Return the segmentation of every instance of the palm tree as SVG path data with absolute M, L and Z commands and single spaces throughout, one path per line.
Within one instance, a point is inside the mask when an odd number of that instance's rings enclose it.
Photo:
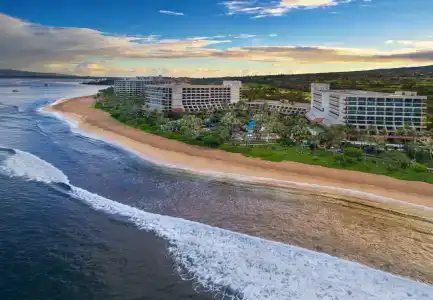
M 193 138 L 198 136 L 202 125 L 203 120 L 193 115 L 186 115 L 184 116 L 183 116 L 179 123 L 180 127 L 180 130 L 184 135 L 188 137 Z
M 220 121 L 221 127 L 222 129 L 220 133 L 222 139 L 224 140 L 228 140 L 231 136 L 233 133 L 233 127 L 236 125 L 240 125 L 240 122 L 238 118 L 237 120 L 236 114 L 233 110 L 224 114 Z
M 368 130 L 360 130 L 359 133 L 359 141 L 362 142 L 361 147 L 362 151 L 363 149 L 364 157 L 364 164 L 366 161 L 367 157 L 364 145 L 364 143 L 368 143 L 370 139 L 370 135 Z
M 433 162 L 433 141 L 431 138 L 426 144 L 426 148 L 429 154 L 431 162 Z
M 415 163 L 417 160 L 417 155 L 420 149 L 418 138 L 420 134 L 416 129 L 416 127 L 412 124 L 409 129 L 408 134 L 409 135 L 412 137 L 412 141 L 413 142 L 409 143 L 409 148 L 413 153 Z
M 332 125 L 326 128 L 325 127 L 325 131 L 322 136 L 322 137 L 325 141 L 328 147 L 340 147 L 345 138 L 345 128 L 347 128 L 343 125 Z
M 314 144 L 314 145 L 313 151 L 314 155 L 315 160 L 317 157 L 317 149 L 319 145 L 323 135 L 323 133 L 317 133 L 312 135 L 314 136 L 312 137 Z
M 430 130 L 424 133 L 426 134 L 424 135 L 429 136 L 426 141 L 425 143 L 426 149 L 430 157 L 431 162 L 433 163 L 433 130 Z
M 310 137 L 312 135 L 311 134 L 308 128 L 308 123 L 305 119 L 301 118 L 298 118 L 294 126 L 290 128 L 290 135 L 295 141 L 298 146 L 306 139 Z
M 354 137 L 356 139 L 358 132 L 356 128 L 349 124 L 349 125 L 344 126 L 345 139 L 348 140 L 349 140 Z

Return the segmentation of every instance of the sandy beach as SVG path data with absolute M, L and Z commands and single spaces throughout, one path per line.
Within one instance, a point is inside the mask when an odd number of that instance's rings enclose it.
M 184 202 L 174 208 L 177 216 L 223 228 L 290 244 L 351 260 L 379 269 L 433 284 L 433 255 L 433 186 L 425 183 L 402 181 L 388 177 L 289 162 L 274 163 L 218 150 L 194 146 L 152 135 L 119 123 L 104 112 L 91 107 L 95 100 L 90 96 L 60 101 L 43 109 L 58 114 L 77 125 L 80 130 L 133 151 L 146 160 L 162 165 L 220 177 L 223 184 L 238 184 L 240 189 L 247 188 L 239 184 L 242 180 L 249 186 L 261 185 L 256 192 L 264 195 L 261 202 L 238 203 L 234 201 L 214 201 L 203 206 Z M 268 192 L 274 196 L 267 197 Z
M 292 162 L 270 162 L 259 159 L 245 157 L 240 154 L 230 153 L 224 151 L 194 146 L 147 133 L 124 125 L 111 118 L 107 113 L 91 107 L 95 101 L 91 95 L 62 101 L 52 106 L 45 107 L 43 110 L 60 113 L 66 118 L 77 122 L 80 129 L 106 140 L 123 146 L 135 152 L 144 158 L 153 162 L 173 167 L 173 166 L 200 173 L 227 174 L 237 179 L 285 187 L 308 189 L 325 193 L 368 199 L 373 201 L 381 198 L 385 201 L 393 199 L 421 206 L 433 207 L 433 186 L 427 183 L 403 181 L 383 176 L 352 171 L 340 170 Z

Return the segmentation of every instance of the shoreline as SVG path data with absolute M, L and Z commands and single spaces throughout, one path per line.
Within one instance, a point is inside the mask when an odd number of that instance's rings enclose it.
M 398 210 L 410 208 L 421 211 L 433 212 L 433 185 L 421 182 L 404 181 L 384 176 L 353 171 L 335 169 L 292 162 L 270 162 L 220 150 L 207 148 L 185 144 L 181 142 L 168 139 L 132 128 L 118 122 L 109 116 L 106 112 L 92 108 L 94 101 L 93 96 L 87 96 L 69 99 L 61 99 L 41 109 L 44 112 L 53 113 L 88 135 L 108 142 L 139 155 L 143 159 L 160 166 L 191 172 L 195 174 L 204 175 L 262 185 L 308 191 L 325 195 L 330 194 L 337 197 L 349 197 L 366 202 L 370 205 L 389 205 Z

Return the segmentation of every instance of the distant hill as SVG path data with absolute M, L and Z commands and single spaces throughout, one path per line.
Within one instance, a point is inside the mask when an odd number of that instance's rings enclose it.
M 4 69 L 0 69 L 0 78 L 53 78 L 89 78 L 87 77 L 78 77 L 78 76 L 62 74 L 52 73 L 31 72 L 25 71 L 16 70 Z
M 416 85 L 428 81 L 433 82 L 433 65 L 427 66 L 402 68 L 382 69 L 359 71 L 343 72 L 321 73 L 301 74 L 245 76 L 216 78 L 196 78 L 192 79 L 192 83 L 205 84 L 219 83 L 223 80 L 240 80 L 246 84 L 260 84 L 269 85 L 273 87 L 290 89 L 309 92 L 311 82 L 329 82 L 333 88 L 340 88 L 361 89 L 370 88 L 382 90 L 397 88 L 411 89 Z M 433 94 L 433 91 L 419 91 L 425 94 Z

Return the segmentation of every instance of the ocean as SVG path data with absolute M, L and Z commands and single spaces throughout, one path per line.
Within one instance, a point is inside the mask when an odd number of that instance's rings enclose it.
M 123 299 L 220 299 L 273 300 L 288 299 L 295 300 L 344 299 L 367 300 L 433 299 L 433 286 L 394 275 L 326 254 L 282 243 L 285 239 L 271 234 L 278 226 L 260 212 L 270 209 L 268 203 L 291 203 L 290 210 L 299 217 L 311 195 L 285 193 L 240 183 L 222 181 L 211 177 L 199 176 L 154 165 L 115 145 L 93 138 L 78 130 L 75 125 L 40 111 L 41 107 L 60 99 L 92 94 L 102 87 L 82 85 L 74 81 L 13 79 L 0 80 L 0 300 L 46 299 Z M 289 230 L 283 234 L 288 236 L 294 233 Z M 270 234 L 263 234 L 265 228 Z

